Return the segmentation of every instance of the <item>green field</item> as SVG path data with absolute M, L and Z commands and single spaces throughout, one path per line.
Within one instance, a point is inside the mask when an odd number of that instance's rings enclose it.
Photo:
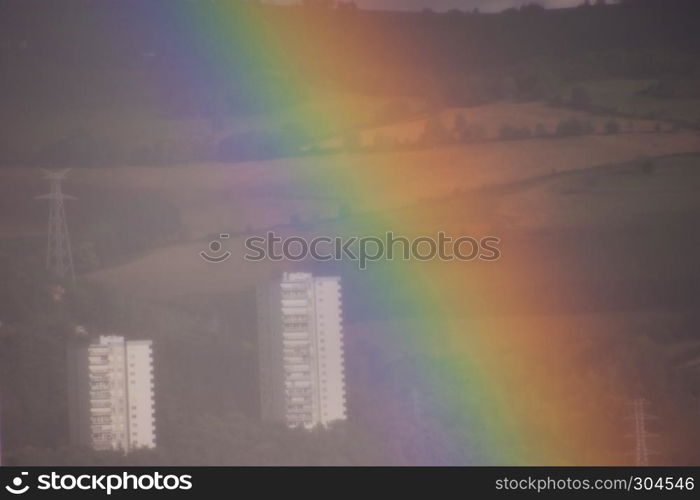
M 575 85 L 585 88 L 589 94 L 594 107 L 625 115 L 656 120 L 670 120 L 695 125 L 700 124 L 700 99 L 674 98 L 659 98 L 648 95 L 643 92 L 656 83 L 656 80 L 604 80 L 586 82 Z M 572 85 L 564 88 L 561 94 L 564 99 L 571 94 Z

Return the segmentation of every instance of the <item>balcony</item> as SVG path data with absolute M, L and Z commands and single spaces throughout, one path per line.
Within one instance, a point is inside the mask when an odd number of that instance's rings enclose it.
M 307 366 L 310 362 L 310 357 L 308 356 L 284 356 L 283 360 L 284 360 L 285 364 L 294 365 L 303 364 L 307 364 Z
M 307 334 L 310 329 L 310 325 L 307 323 L 289 323 L 283 325 L 283 333 L 293 333 L 302 332 Z
M 289 376 L 285 382 L 285 387 L 288 389 L 306 389 L 311 387 L 311 383 L 309 379 L 290 379 Z
M 90 393 L 90 399 L 95 401 L 100 400 L 110 400 L 111 398 L 111 392 L 102 390 L 102 391 L 95 390 L 91 390 Z
M 302 396 L 311 395 L 312 392 L 310 388 L 287 388 L 286 393 L 290 396 Z
M 288 373 L 301 373 L 309 375 L 310 373 L 310 364 L 294 364 L 290 365 L 284 365 L 284 371 Z
M 309 302 L 307 298 L 283 298 L 282 302 L 283 314 L 290 313 L 294 313 L 303 314 L 307 313 Z
M 304 422 L 308 420 L 310 420 L 310 414 L 305 415 L 303 414 L 291 414 L 287 413 L 286 416 L 287 421 L 292 422 Z
M 307 340 L 308 342 L 309 336 L 308 332 L 301 332 L 303 331 L 295 332 L 285 332 L 287 331 L 283 332 L 283 339 L 286 340 Z
M 110 347 L 106 346 L 92 346 L 88 348 L 88 354 L 91 356 L 95 355 L 96 356 L 104 355 L 108 355 L 110 351 Z
M 307 283 L 302 281 L 303 282 L 297 281 L 285 281 L 281 283 L 281 289 L 286 290 L 306 290 L 308 287 Z
M 283 353 L 284 355 L 293 356 L 303 356 L 308 355 L 309 351 L 309 342 L 297 342 L 292 345 L 288 345 L 288 343 L 285 343 Z
M 309 340 L 308 336 L 301 338 L 283 338 L 283 348 L 288 349 L 294 348 L 297 349 L 308 349 L 310 344 L 309 345 Z
M 303 316 L 308 318 L 309 313 L 308 304 L 302 304 L 295 306 L 287 305 L 283 305 L 282 309 L 282 313 L 283 317 L 292 316 Z
M 283 354 L 283 360 L 291 362 L 298 362 L 298 360 L 304 360 L 309 363 L 310 358 L 310 354 L 308 349 L 304 349 L 302 350 L 294 351 L 290 351 L 286 350 Z
M 289 405 L 309 405 L 312 403 L 311 398 L 310 396 L 293 396 L 291 397 L 287 397 L 286 400 L 286 404 Z
M 302 406 L 298 408 L 294 408 L 293 405 L 289 405 L 291 406 L 286 410 L 287 415 L 310 415 L 312 410 L 311 411 L 311 406 L 307 405 Z
M 309 295 L 306 289 L 286 289 L 281 291 L 281 296 L 283 300 L 295 300 L 302 299 L 307 300 Z
M 288 313 L 283 313 L 283 318 L 282 318 L 284 322 L 307 322 L 310 320 L 309 315 L 306 310 L 301 311 L 296 311 Z

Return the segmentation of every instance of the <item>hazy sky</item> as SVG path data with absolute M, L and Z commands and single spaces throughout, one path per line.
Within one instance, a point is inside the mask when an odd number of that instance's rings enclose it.
M 476 7 L 485 12 L 492 11 L 499 11 L 509 7 L 518 6 L 529 3 L 533 3 L 533 0 L 355 0 L 356 4 L 364 8 L 390 9 L 393 10 L 401 9 L 406 10 L 418 10 L 429 7 L 436 11 L 456 8 L 464 10 L 471 10 Z M 546 7 L 570 7 L 582 4 L 584 0 L 538 0 L 535 2 Z M 296 3 L 300 0 L 277 0 L 270 3 Z

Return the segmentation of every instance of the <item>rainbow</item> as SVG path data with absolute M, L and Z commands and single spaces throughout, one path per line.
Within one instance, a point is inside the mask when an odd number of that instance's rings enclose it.
M 401 351 L 403 361 L 392 364 L 393 378 L 414 389 L 394 397 L 395 407 L 382 408 L 381 396 L 370 403 L 377 407 L 376 436 L 396 433 L 397 446 L 385 450 L 388 463 L 506 465 L 598 465 L 627 463 L 623 452 L 628 445 L 621 436 L 619 416 L 627 394 L 624 380 L 593 376 L 597 353 L 573 348 L 587 328 L 586 322 L 511 311 L 536 311 L 541 297 L 524 292 L 528 287 L 518 286 L 482 296 L 482 284 L 496 291 L 501 283 L 536 284 L 538 277 L 552 272 L 537 255 L 538 247 L 511 244 L 504 238 L 502 262 L 487 264 L 455 263 L 375 264 L 366 272 L 371 283 L 366 300 L 399 305 L 393 311 L 396 321 L 367 326 L 381 355 Z M 191 69 L 231 79 L 245 95 L 262 103 L 266 109 L 274 111 L 279 104 L 279 91 L 271 95 L 265 85 L 265 78 L 280 78 L 284 95 L 295 100 L 313 92 L 328 59 L 341 57 L 335 47 L 329 47 L 324 17 L 332 14 L 322 11 L 301 15 L 301 7 L 257 7 L 217 1 L 206 8 L 194 7 L 165 13 L 165 28 L 202 62 L 200 67 Z M 318 192 L 338 194 L 362 206 L 386 195 L 381 189 L 398 176 L 409 178 L 423 174 L 427 168 L 418 155 L 387 155 L 369 180 L 348 167 L 361 159 L 339 154 L 313 160 L 324 167 L 288 173 L 290 192 L 312 184 Z M 375 235 L 390 230 L 397 234 L 414 234 L 414 222 L 402 210 L 372 210 L 365 216 L 363 230 Z M 340 116 L 317 110 L 292 116 L 299 127 L 318 136 L 341 133 L 354 127 Z M 382 45 L 381 34 L 369 28 L 353 41 L 366 55 L 367 66 L 381 65 L 375 50 Z M 354 232 L 352 218 L 338 222 L 338 233 Z M 285 30 L 284 16 L 294 16 L 297 30 Z M 549 295 L 577 293 L 569 290 L 546 290 Z M 285 70 L 284 76 L 269 74 L 269 67 Z M 417 193 L 408 192 L 403 195 L 408 204 Z M 438 231 L 440 216 L 435 213 L 433 229 Z M 456 235 L 461 228 L 454 226 L 449 231 Z M 469 315 L 474 308 L 482 314 Z

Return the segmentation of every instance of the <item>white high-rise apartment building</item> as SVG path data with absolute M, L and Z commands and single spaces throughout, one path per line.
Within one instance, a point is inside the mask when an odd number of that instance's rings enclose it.
M 342 336 L 342 315 L 340 277 L 315 277 L 307 273 L 285 273 L 281 281 L 268 284 L 259 290 L 257 303 L 258 307 L 259 362 L 262 416 L 264 420 L 284 422 L 290 427 L 301 426 L 308 428 L 346 418 L 344 371 Z
M 155 426 L 154 415 L 152 341 L 126 341 L 122 336 L 100 336 L 97 342 L 70 346 L 68 356 L 69 398 L 71 439 L 74 443 L 89 446 L 97 450 L 120 450 L 126 452 L 139 448 L 155 448 Z

